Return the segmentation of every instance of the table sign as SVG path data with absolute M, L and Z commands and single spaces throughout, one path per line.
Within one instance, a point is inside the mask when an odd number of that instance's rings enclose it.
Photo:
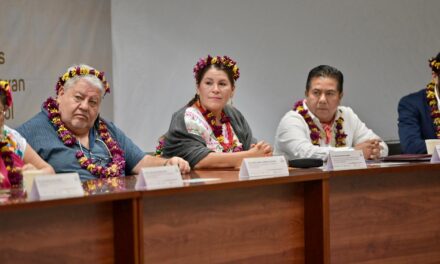
M 285 160 L 284 156 L 274 156 L 270 157 L 248 158 L 243 159 L 240 170 L 239 175 L 240 179 L 252 179 L 270 177 L 285 176 L 289 176 L 289 173 L 286 160 Z
M 436 145 L 434 150 L 432 154 L 431 161 L 429 162 L 434 163 L 440 162 L 440 145 Z
M 363 154 L 362 150 L 349 150 L 347 151 L 330 151 L 329 156 L 327 162 L 327 170 L 341 170 L 354 169 L 367 168 L 367 166 Z
M 141 172 L 137 179 L 135 187 L 137 189 L 149 189 L 147 190 L 166 188 L 179 187 L 183 186 L 183 182 L 179 167 L 176 165 L 172 165 L 174 166 L 170 166 L 150 167 L 142 168 Z
M 22 170 L 23 178 L 23 186 L 26 191 L 26 192 L 29 196 L 31 194 L 34 181 L 35 177 L 40 175 L 44 175 L 44 173 L 40 170 L 24 170 L 23 172 Z
M 78 173 L 66 173 L 62 174 L 44 175 L 39 176 L 35 176 L 31 191 L 29 196 L 29 200 L 33 201 L 38 200 L 46 200 L 64 198 L 75 197 L 79 197 L 84 195 L 84 193 Z

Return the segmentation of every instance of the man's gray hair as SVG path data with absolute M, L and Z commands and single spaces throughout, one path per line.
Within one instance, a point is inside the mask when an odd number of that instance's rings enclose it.
M 98 88 L 101 92 L 103 95 L 104 93 L 104 86 L 102 82 L 99 78 L 94 75 L 90 74 L 86 75 L 77 75 L 67 80 L 64 85 L 64 89 L 65 91 L 76 84 L 79 80 L 84 80 L 94 87 Z M 85 64 L 80 64 L 78 65 L 74 65 L 68 68 L 67 72 L 71 71 L 78 67 L 83 68 L 89 69 L 90 70 L 95 68 Z

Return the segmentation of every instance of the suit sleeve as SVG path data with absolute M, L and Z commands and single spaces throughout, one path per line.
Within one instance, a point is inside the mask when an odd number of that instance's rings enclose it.
M 400 101 L 398 105 L 398 129 L 400 141 L 401 146 L 403 153 L 412 153 L 421 154 L 427 152 L 424 140 L 422 136 L 422 130 L 420 126 L 422 121 L 421 116 L 416 106 L 412 104 L 408 97 L 403 97 Z

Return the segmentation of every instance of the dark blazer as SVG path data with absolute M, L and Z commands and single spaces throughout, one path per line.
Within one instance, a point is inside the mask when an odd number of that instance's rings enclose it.
M 426 88 L 403 97 L 398 104 L 398 129 L 401 147 L 403 153 L 427 153 L 426 146 L 424 140 L 427 139 L 436 139 L 435 129 L 431 115 L 431 111 L 426 98 Z

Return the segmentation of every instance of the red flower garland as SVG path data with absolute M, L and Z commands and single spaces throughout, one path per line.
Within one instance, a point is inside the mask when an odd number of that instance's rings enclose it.
M 82 168 L 87 170 L 99 178 L 115 177 L 123 175 L 125 168 L 125 164 L 124 153 L 115 140 L 111 136 L 104 121 L 100 119 L 99 122 L 98 129 L 99 135 L 109 150 L 111 155 L 111 160 L 107 165 L 103 166 L 95 164 L 90 158 L 87 158 L 83 152 L 79 150 L 76 153 L 76 157 Z M 58 104 L 52 97 L 49 97 L 43 105 L 44 109 L 48 112 L 48 117 L 57 130 L 58 137 L 66 146 L 71 147 L 78 141 L 74 134 L 64 126 L 66 125 L 61 121 L 61 116 L 59 111 Z
M 217 126 L 216 122 L 216 118 L 214 114 L 210 111 L 204 109 L 198 100 L 195 105 L 199 110 L 202 114 L 210 126 L 217 140 L 223 148 L 223 152 L 229 152 L 232 148 L 232 152 L 238 152 L 243 150 L 242 147 L 238 147 L 237 140 L 234 140 L 233 135 L 232 127 L 230 123 L 230 118 L 226 116 L 226 115 L 222 110 L 221 117 L 221 122 L 225 124 L 226 126 L 228 137 L 228 143 L 226 144 L 224 139 L 222 125 Z
M 9 182 L 11 185 L 11 187 L 20 187 L 22 183 L 23 179 L 23 176 L 20 168 L 17 168 L 14 163 L 14 160 L 13 155 L 16 155 L 13 150 L 14 143 L 10 137 L 6 135 L 6 138 L 0 142 L 0 144 L 1 158 L 2 158 L 8 174 L 3 176 L 8 178 Z
M 440 111 L 439 111 L 437 99 L 435 93 L 435 82 L 431 82 L 427 85 L 426 90 L 426 96 L 428 104 L 431 110 L 431 116 L 433 120 L 434 126 L 436 131 L 436 135 L 439 140 L 440 138 Z
M 321 136 L 320 135 L 320 131 L 308 112 L 308 110 L 304 108 L 303 101 L 301 100 L 297 102 L 296 102 L 293 108 L 293 110 L 297 112 L 303 117 L 307 124 L 311 132 L 310 133 L 310 138 L 313 145 L 317 145 L 318 146 L 320 145 L 319 141 Z M 335 145 L 337 147 L 342 147 L 346 146 L 346 140 L 347 134 L 344 133 L 343 128 L 343 124 L 344 120 L 341 115 L 337 120 L 335 120 L 336 124 Z

